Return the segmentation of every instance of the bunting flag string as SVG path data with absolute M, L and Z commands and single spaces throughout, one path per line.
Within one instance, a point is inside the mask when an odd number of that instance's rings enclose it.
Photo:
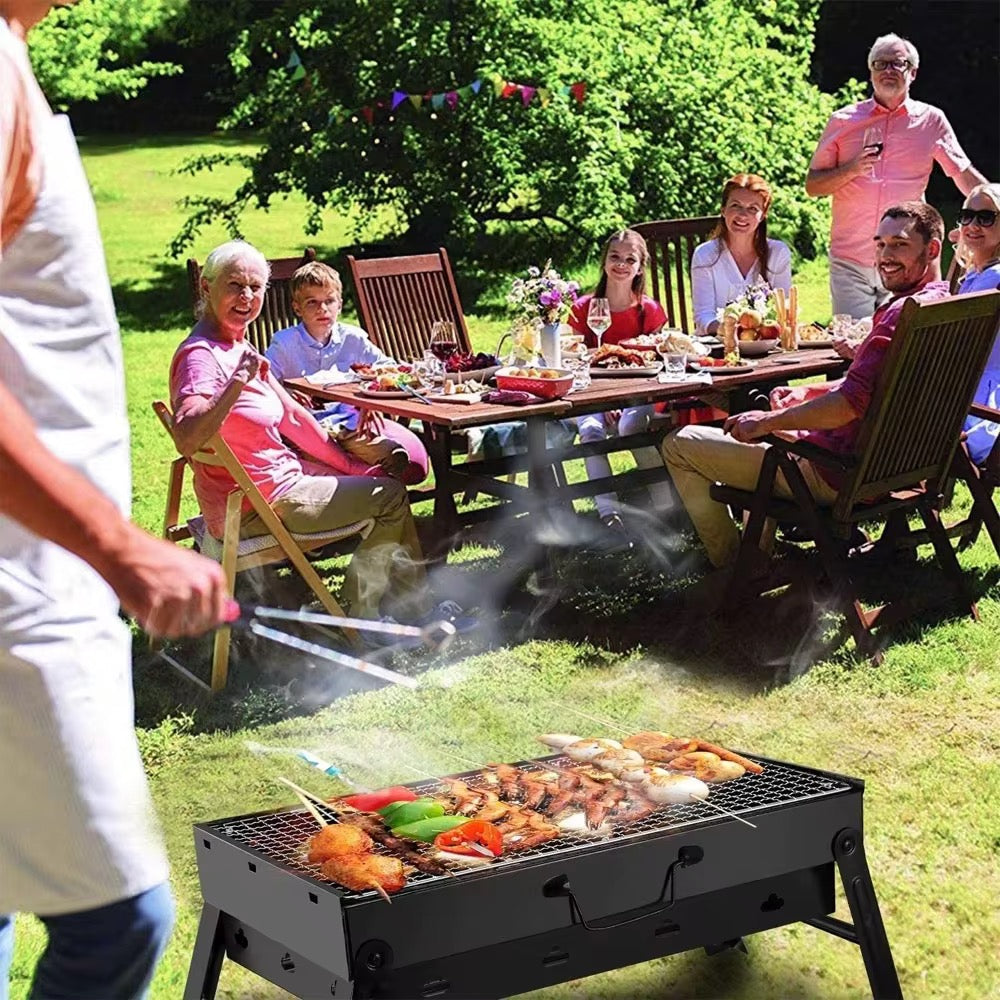
M 369 125 L 373 124 L 377 113 L 395 114 L 406 102 L 418 113 L 428 106 L 434 114 L 446 107 L 454 112 L 461 101 L 468 101 L 482 94 L 492 93 L 495 99 L 508 99 L 519 96 L 522 107 L 527 108 L 535 101 L 544 109 L 555 99 L 571 100 L 581 105 L 586 98 L 587 82 L 581 81 L 556 87 L 535 86 L 507 80 L 497 74 L 485 74 L 464 86 L 439 92 L 429 90 L 423 93 L 412 93 L 395 88 L 389 97 L 372 102 L 355 110 L 329 109 L 328 123 L 342 124 L 348 121 L 357 122 L 359 117 Z M 307 72 L 299 53 L 293 49 L 285 66 L 293 83 L 306 80 Z

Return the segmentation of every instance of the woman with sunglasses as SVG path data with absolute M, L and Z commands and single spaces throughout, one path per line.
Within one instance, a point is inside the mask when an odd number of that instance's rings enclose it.
M 959 286 L 957 295 L 1000 288 L 1000 183 L 984 183 L 971 190 L 958 216 L 959 238 L 956 248 L 956 258 L 967 270 Z M 1000 434 L 1000 424 L 971 417 L 966 421 L 967 445 L 971 456 L 978 465 L 985 461 Z M 986 365 L 973 402 L 1000 409 L 1000 336 L 998 336 Z

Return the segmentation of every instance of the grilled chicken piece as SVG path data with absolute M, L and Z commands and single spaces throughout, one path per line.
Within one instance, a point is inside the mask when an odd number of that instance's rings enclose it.
M 392 835 L 374 815 L 358 814 L 351 817 L 348 822 L 364 831 L 374 840 L 416 869 L 430 875 L 445 875 L 449 874 L 447 869 L 433 858 L 424 853 L 410 842 Z
M 376 890 L 388 900 L 387 893 L 399 891 L 406 885 L 406 877 L 403 863 L 400 859 L 372 854 L 334 856 L 324 862 L 321 869 L 323 876 L 353 891 Z
M 509 851 L 527 850 L 537 846 L 560 835 L 559 827 L 547 822 L 541 815 L 533 814 L 528 817 L 528 823 L 519 830 L 504 838 L 505 847 Z
M 491 791 L 487 791 L 483 793 L 483 804 L 476 814 L 476 818 L 482 820 L 489 822 L 495 822 L 507 814 L 510 810 L 511 806 L 507 803 L 502 802 L 497 794 Z
M 719 763 L 721 758 L 716 754 L 704 751 L 694 751 L 674 758 L 667 765 L 670 770 L 693 772 L 698 768 L 710 764 Z
M 374 845 L 372 838 L 364 831 L 351 824 L 337 823 L 324 826 L 309 840 L 308 861 L 315 864 L 320 864 L 337 855 L 359 855 L 369 852 Z
M 733 761 L 720 760 L 714 763 L 706 763 L 697 767 L 690 773 L 695 777 L 707 783 L 721 783 L 742 777 L 747 772 L 741 765 Z

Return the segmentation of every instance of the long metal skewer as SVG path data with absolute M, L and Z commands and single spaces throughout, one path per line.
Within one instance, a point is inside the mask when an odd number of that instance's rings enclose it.
M 418 688 L 418 682 L 415 678 L 409 677 L 359 658 L 348 655 L 269 627 L 253 619 L 246 626 L 254 634 L 297 650 L 351 669 L 371 675 L 398 685 L 413 689 Z
M 623 727 L 607 721 L 587 714 L 564 704 L 548 699 L 547 703 L 562 710 L 566 711 L 606 727 L 617 731 L 626 735 L 632 735 L 635 730 L 630 730 Z

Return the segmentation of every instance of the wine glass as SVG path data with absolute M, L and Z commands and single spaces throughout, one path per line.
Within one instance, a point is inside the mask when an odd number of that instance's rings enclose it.
M 432 324 L 429 345 L 430 351 L 441 361 L 442 365 L 458 350 L 458 344 L 455 326 L 453 322 L 446 320 L 438 320 Z
M 873 125 L 866 128 L 863 139 L 863 147 L 865 151 L 873 150 L 877 157 L 881 157 L 882 152 L 884 148 L 884 135 L 881 126 L 877 125 Z M 873 177 L 875 173 L 875 163 L 872 163 L 870 172 Z
M 597 342 L 597 349 L 601 348 L 603 335 L 611 325 L 611 313 L 609 299 L 596 297 L 591 299 L 588 310 L 587 322 L 590 329 L 594 334 Z

